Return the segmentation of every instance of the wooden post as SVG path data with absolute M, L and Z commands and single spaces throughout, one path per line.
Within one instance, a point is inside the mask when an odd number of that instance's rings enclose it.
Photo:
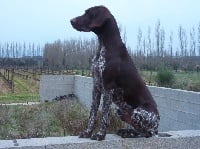
M 11 90 L 13 94 L 14 92 L 14 68 L 12 68 L 11 71 Z
M 84 69 L 82 67 L 82 76 L 84 76 Z
M 10 80 L 10 70 L 8 68 L 8 78 L 6 79 Z

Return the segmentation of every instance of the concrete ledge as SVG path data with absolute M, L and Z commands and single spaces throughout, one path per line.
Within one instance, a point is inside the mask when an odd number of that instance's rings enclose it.
M 170 149 L 174 148 L 179 149 L 186 149 L 193 148 L 197 149 L 200 148 L 200 130 L 186 130 L 182 131 L 172 131 L 165 133 L 161 133 L 160 135 L 150 138 L 136 138 L 124 139 L 118 136 L 111 134 L 106 135 L 106 140 L 102 141 L 95 141 L 88 139 L 81 139 L 76 136 L 60 137 L 38 138 L 27 139 L 7 140 L 0 140 L 0 149 L 11 149 L 15 148 L 24 149 L 75 149 L 89 148 L 94 149 L 147 149 L 153 149 L 157 148 L 162 149 Z

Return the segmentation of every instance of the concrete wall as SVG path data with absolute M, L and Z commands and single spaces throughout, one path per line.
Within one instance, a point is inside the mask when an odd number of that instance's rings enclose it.
M 42 75 L 40 79 L 40 95 L 41 101 L 49 101 L 55 98 L 55 97 L 64 95 L 73 93 L 74 80 L 74 76 L 72 75 Z
M 159 128 L 160 131 L 180 130 L 193 129 L 200 129 L 200 93 L 180 90 L 166 88 L 151 86 L 149 88 L 152 94 L 158 105 L 158 108 L 160 112 L 161 120 Z M 40 87 L 41 99 L 42 101 L 55 98 L 56 96 L 69 94 L 73 92 L 86 107 L 90 108 L 92 97 L 92 87 L 93 83 L 92 78 L 80 76 L 42 76 L 41 81 Z
M 118 136 L 110 134 L 107 134 L 107 135 L 104 141 L 96 141 L 89 139 L 78 138 L 77 136 L 59 137 L 38 138 L 24 139 L 18 139 L 14 141 L 10 140 L 0 140 L 0 149 L 12 149 L 16 148 L 21 149 L 199 149 L 200 147 L 200 131 L 176 131 L 172 132 L 167 132 L 172 136 L 168 137 L 161 137 L 157 136 L 149 138 L 132 138 L 124 139 Z
M 161 131 L 178 130 L 196 129 L 200 129 L 200 122 L 199 124 L 200 118 L 200 93 L 194 92 L 168 88 L 156 87 L 151 86 L 149 88 L 153 96 L 157 103 L 159 111 L 161 116 L 160 129 Z
M 82 104 L 86 106 L 88 108 L 90 108 L 92 99 L 92 95 L 93 79 L 91 77 L 87 77 L 79 76 L 76 75 L 74 81 L 75 81 L 74 84 L 74 93 L 78 98 Z

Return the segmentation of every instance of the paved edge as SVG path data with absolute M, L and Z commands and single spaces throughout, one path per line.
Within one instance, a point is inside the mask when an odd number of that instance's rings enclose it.
M 165 149 L 178 148 L 176 149 L 196 148 L 200 148 L 200 130 L 185 130 L 183 131 L 176 131 L 162 132 L 157 136 L 149 138 L 130 138 L 124 139 L 116 135 L 112 134 L 107 134 L 106 139 L 103 141 L 96 141 L 88 139 L 78 138 L 78 136 L 57 137 L 37 138 L 26 139 L 8 140 L 0 140 L 0 149 L 11 149 L 15 148 L 26 149 L 66 149 L 64 148 L 73 149 L 86 148 L 99 149 L 103 149 L 107 148 L 112 149 L 142 149 L 147 148 L 152 149 L 156 148 Z

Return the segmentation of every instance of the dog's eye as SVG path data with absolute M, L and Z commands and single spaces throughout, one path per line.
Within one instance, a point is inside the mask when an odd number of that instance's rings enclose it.
M 97 15 L 94 11 L 88 10 L 86 10 L 85 13 L 90 19 L 91 17 L 91 19 L 96 17 Z
M 89 18 L 93 18 L 92 19 L 96 17 L 96 15 L 92 13 L 93 14 L 88 15 L 91 17 Z

